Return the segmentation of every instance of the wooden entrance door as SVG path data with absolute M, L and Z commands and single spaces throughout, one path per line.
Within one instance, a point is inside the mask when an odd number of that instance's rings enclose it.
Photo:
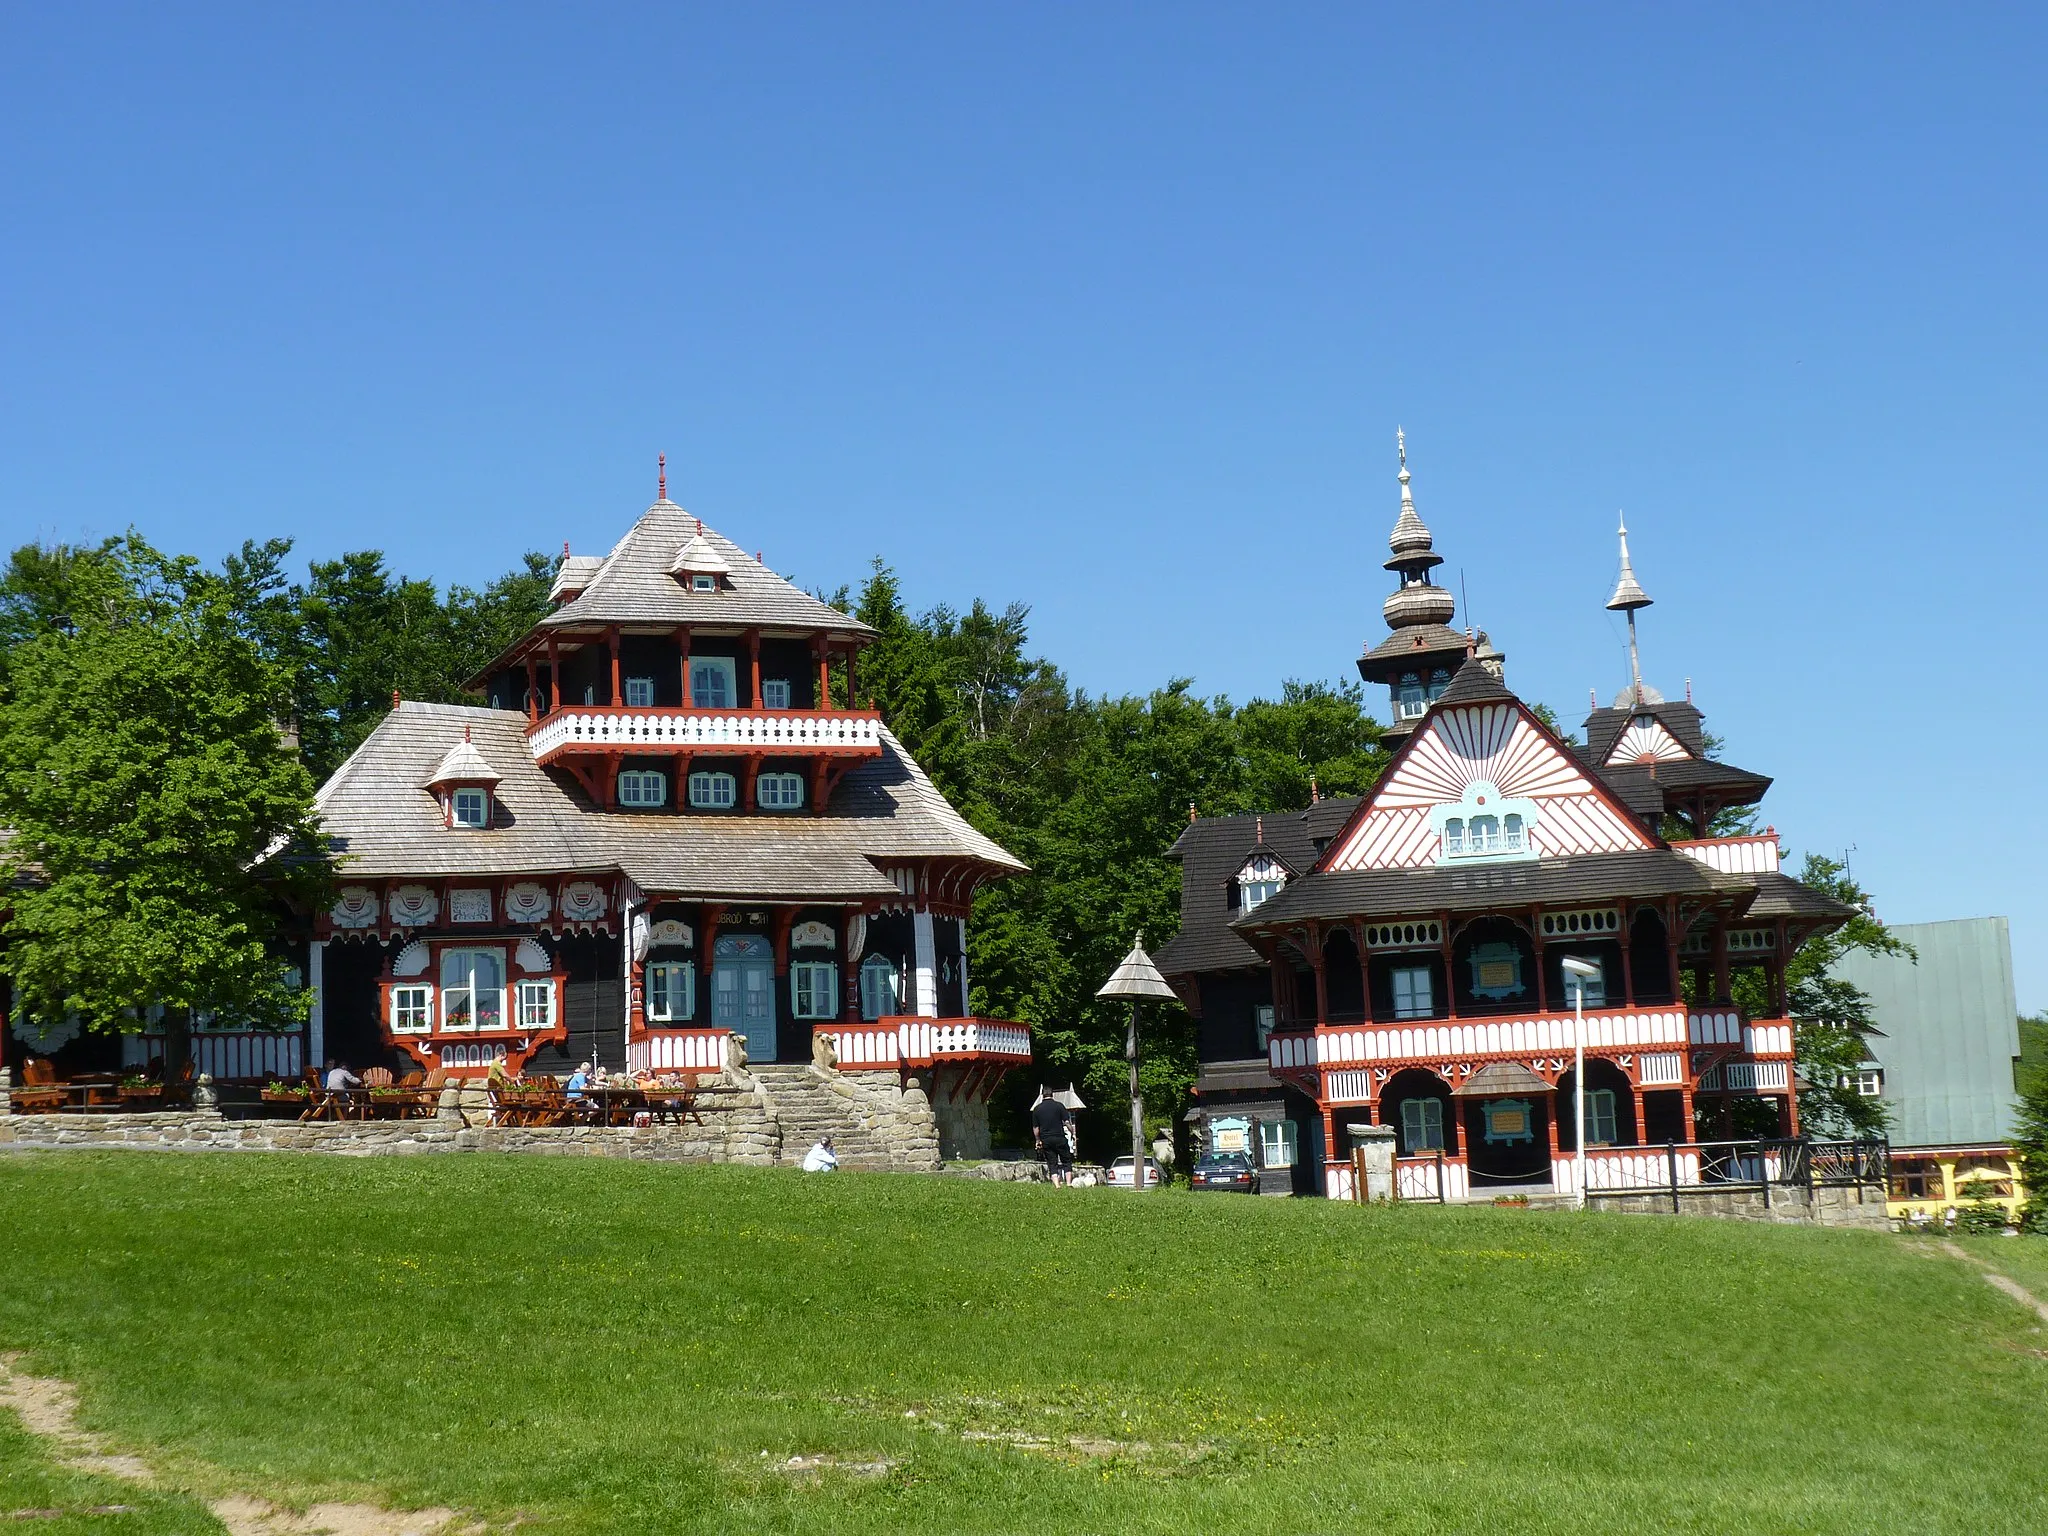
M 712 1026 L 730 1030 L 745 1040 L 750 1062 L 772 1062 L 776 1054 L 773 948 L 767 937 L 752 935 L 727 935 L 716 939 L 713 977 Z

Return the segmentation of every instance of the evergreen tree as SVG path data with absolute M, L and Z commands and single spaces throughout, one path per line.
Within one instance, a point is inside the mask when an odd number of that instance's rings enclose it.
M 2014 1141 L 2019 1163 L 2019 1172 L 2026 1198 L 2020 1218 L 2024 1229 L 2048 1237 L 2048 1013 L 2020 1020 L 2022 1047 L 2019 1102 Z

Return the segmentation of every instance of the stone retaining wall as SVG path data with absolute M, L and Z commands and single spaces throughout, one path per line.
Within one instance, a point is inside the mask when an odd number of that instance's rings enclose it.
M 1679 1214 L 1758 1221 L 1891 1230 L 1882 1192 L 1851 1187 L 1817 1187 L 1811 1191 L 1795 1186 L 1772 1186 L 1767 1206 L 1762 1192 L 1754 1189 L 1705 1192 L 1689 1190 L 1681 1195 Z M 1674 1214 L 1670 1194 L 1601 1195 L 1594 1192 L 1587 1200 L 1590 1209 L 1648 1214 Z
M 615 1157 L 657 1161 L 774 1164 L 781 1139 L 757 1092 L 737 1086 L 706 1089 L 697 1096 L 703 1123 L 641 1127 L 508 1127 L 474 1122 L 466 1128 L 459 1113 L 446 1109 L 432 1119 L 401 1121 L 300 1122 L 295 1120 L 229 1119 L 212 1110 L 107 1115 L 19 1114 L 0 1116 L 0 1151 L 119 1148 L 195 1151 L 301 1151 L 360 1156 L 496 1151 Z

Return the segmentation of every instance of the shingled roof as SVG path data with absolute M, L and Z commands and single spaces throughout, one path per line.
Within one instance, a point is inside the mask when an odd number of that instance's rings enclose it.
M 544 628 L 585 628 L 615 624 L 823 630 L 844 634 L 873 635 L 871 627 L 806 593 L 665 497 L 650 507 L 587 578 L 580 593 L 542 621 Z M 679 554 L 699 539 L 697 570 L 706 568 L 701 556 L 708 552 L 723 562 L 724 583 L 716 593 L 693 592 L 673 574 Z
M 1358 797 L 1341 796 L 1322 799 L 1304 811 L 1216 817 L 1190 822 L 1167 854 L 1183 864 L 1181 926 L 1176 936 L 1154 954 L 1155 963 L 1169 977 L 1201 971 L 1258 967 L 1266 963 L 1256 950 L 1230 928 L 1229 885 L 1262 843 L 1293 871 L 1311 868 L 1324 842 L 1342 826 L 1358 803 Z
M 342 880 L 621 871 L 646 891 L 685 896 L 841 900 L 893 894 L 898 889 L 879 866 L 893 859 L 968 858 L 1009 874 L 1023 864 L 965 821 L 885 728 L 882 757 L 860 764 L 840 783 L 824 816 L 625 814 L 598 809 L 567 780 L 535 766 L 524 737 L 526 718 L 518 711 L 407 702 L 388 715 L 320 791 L 315 806 L 324 830 L 337 841 Z M 499 816 L 489 829 L 450 830 L 434 798 L 419 787 L 448 752 L 462 741 L 467 729 L 477 749 L 505 773 L 495 792 Z

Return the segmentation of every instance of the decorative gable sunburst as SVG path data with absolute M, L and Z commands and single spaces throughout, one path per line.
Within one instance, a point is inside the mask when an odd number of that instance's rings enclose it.
M 1449 807 L 1465 806 L 1486 792 L 1535 808 L 1527 822 L 1528 852 L 1538 858 L 1647 849 L 1658 845 L 1593 776 L 1570 756 L 1519 702 L 1507 697 L 1498 702 L 1436 709 L 1397 756 L 1390 772 L 1333 844 L 1319 867 L 1331 872 L 1428 867 L 1445 862 L 1442 831 Z
M 1605 760 L 1604 766 L 1614 766 L 1686 760 L 1692 756 L 1654 714 L 1640 713 L 1632 718 L 1627 726 L 1616 739 Z

